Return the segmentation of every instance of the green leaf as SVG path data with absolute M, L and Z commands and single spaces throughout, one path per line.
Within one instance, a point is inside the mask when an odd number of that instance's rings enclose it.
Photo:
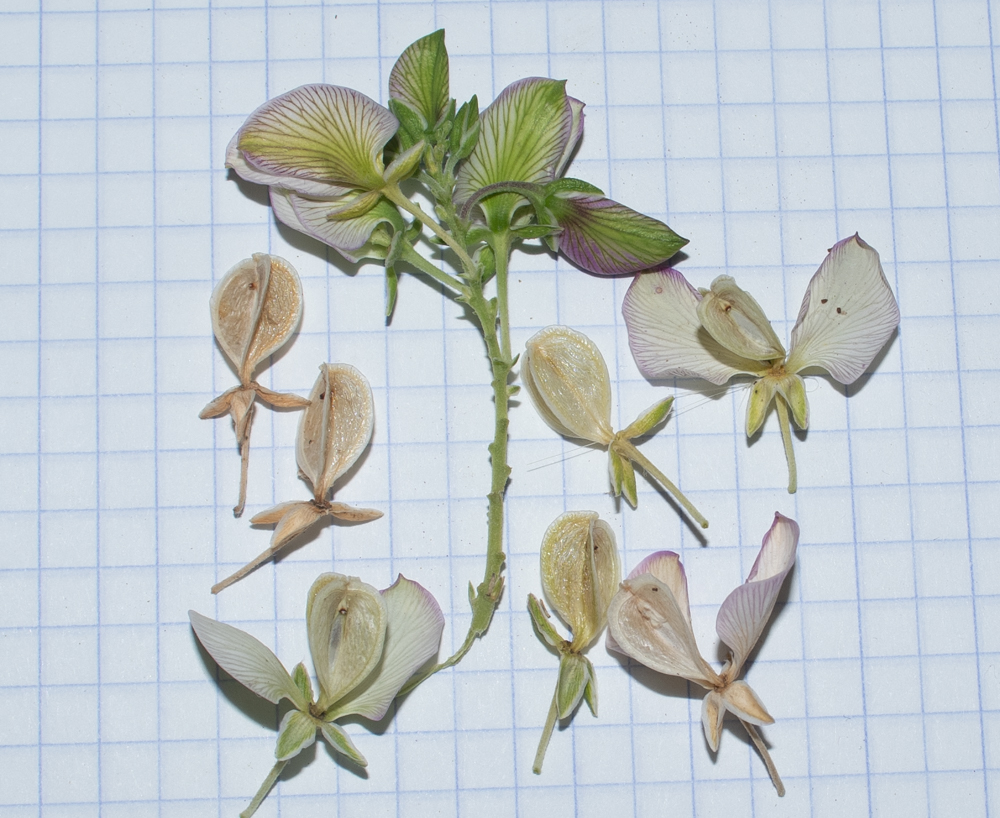
M 545 186 L 545 195 L 550 196 L 560 194 L 579 193 L 600 196 L 604 195 L 603 191 L 595 186 L 585 181 L 573 178 L 566 177 L 557 179 Z
M 367 767 L 367 760 L 357 749 L 348 735 L 339 725 L 333 722 L 321 722 L 320 727 L 325 737 L 333 749 L 349 758 L 361 767 Z
M 644 412 L 624 430 L 620 434 L 624 439 L 629 440 L 645 435 L 665 420 L 671 408 L 674 398 L 668 397 L 656 403 Z
M 573 653 L 566 653 L 561 656 L 556 698 L 558 717 L 563 719 L 571 715 L 583 697 L 585 689 L 590 679 L 590 675 L 588 671 L 589 662 L 584 656 Z
M 294 683 L 299 689 L 307 701 L 311 703 L 314 696 L 310 677 L 304 663 L 300 662 L 293 670 L 292 678 Z
M 520 227 L 511 228 L 510 232 L 515 236 L 523 240 L 538 239 L 558 233 L 559 229 L 558 225 L 536 224 L 531 224 Z
M 404 103 L 421 116 L 424 122 L 424 130 L 437 124 L 446 111 L 450 97 L 449 84 L 449 62 L 445 42 L 445 31 L 441 29 L 416 41 L 405 50 L 392 69 L 389 80 L 389 93 L 391 97 Z
M 622 492 L 628 502 L 633 508 L 637 508 L 637 493 L 636 480 L 633 466 L 630 460 L 622 458 L 623 469 Z
M 588 659 L 588 670 L 589 678 L 584 691 L 584 698 L 592 714 L 597 717 L 598 713 L 597 682 L 595 673 L 593 668 Z
M 397 296 L 398 282 L 398 275 L 393 264 L 386 263 L 385 270 L 385 315 L 387 318 L 392 314 Z
M 449 148 L 453 162 L 466 157 L 472 150 L 480 132 L 478 102 L 477 96 L 474 95 L 469 101 L 461 106 L 454 118 L 454 124 L 449 136 Z
M 406 104 L 395 99 L 390 99 L 388 107 L 400 122 L 400 128 L 396 135 L 401 150 L 404 151 L 424 138 L 424 123 L 420 115 Z
M 297 710 L 290 710 L 283 718 L 280 726 L 276 745 L 275 754 L 277 761 L 287 761 L 314 743 L 316 734 L 317 724 L 309 715 Z
M 537 635 L 551 647 L 558 649 L 564 642 L 552 624 L 542 604 L 533 594 L 528 594 L 528 610 L 533 622 Z

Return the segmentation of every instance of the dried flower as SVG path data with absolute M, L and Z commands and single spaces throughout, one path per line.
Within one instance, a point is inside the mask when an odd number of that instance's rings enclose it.
M 556 720 L 570 717 L 582 699 L 586 699 L 593 715 L 597 716 L 597 683 L 593 666 L 583 653 L 606 626 L 608 605 L 621 579 L 620 562 L 612 529 L 593 512 L 568 512 L 555 519 L 544 535 L 540 553 L 542 584 L 545 595 L 555 612 L 570 628 L 572 639 L 564 641 L 550 622 L 544 604 L 529 593 L 528 606 L 538 636 L 560 655 L 559 675 L 549 712 L 533 765 L 533 772 L 539 773 Z
M 276 704 L 286 698 L 293 704 L 280 723 L 275 753 L 276 763 L 241 818 L 248 818 L 255 812 L 289 760 L 315 741 L 318 730 L 333 749 L 363 767 L 368 763 L 336 720 L 352 714 L 375 721 L 382 719 L 403 683 L 437 653 L 445 620 L 434 597 L 420 585 L 400 575 L 392 586 L 380 592 L 356 578 L 329 572 L 320 576 L 310 589 L 306 613 L 309 643 L 320 693 L 315 697 L 307 669 L 300 662 L 290 675 L 271 650 L 249 634 L 190 610 L 189 617 L 197 638 L 221 668 L 254 693 Z
M 253 525 L 276 524 L 269 548 L 241 569 L 212 588 L 212 593 L 217 593 L 245 576 L 274 555 L 294 538 L 326 515 L 350 522 L 364 522 L 382 517 L 382 511 L 356 508 L 344 503 L 330 501 L 327 496 L 337 479 L 352 466 L 370 442 L 374 420 L 373 398 L 367 379 L 355 368 L 346 364 L 323 364 L 299 424 L 295 456 L 301 473 L 315 487 L 313 500 L 282 503 L 250 518 Z
M 794 521 L 777 513 L 745 583 L 733 591 L 722 604 L 716 622 L 717 633 L 732 652 L 719 674 L 700 655 L 692 628 L 685 572 L 676 553 L 662 550 L 646 558 L 632 572 L 611 601 L 608 614 L 608 648 L 628 656 L 658 672 L 687 679 L 709 691 L 703 702 L 702 726 L 711 751 L 717 752 L 724 718 L 727 709 L 741 721 L 763 758 L 779 795 L 784 795 L 784 786 L 754 725 L 772 724 L 774 720 L 750 686 L 737 678 L 766 625 L 782 585 L 794 563 L 800 527 Z
M 616 496 L 624 495 L 633 508 L 638 504 L 633 461 L 655 478 L 704 529 L 708 522 L 669 479 L 664 475 L 631 443 L 632 439 L 646 435 L 666 419 L 674 398 L 662 400 L 647 410 L 625 429 L 616 433 L 611 426 L 611 383 L 605 360 L 596 345 L 584 335 L 568 327 L 554 325 L 541 330 L 528 340 L 522 362 L 522 379 L 538 412 L 550 427 L 564 436 L 586 440 L 608 448 L 610 477 Z
M 850 384 L 859 378 L 899 325 L 899 310 L 882 269 L 877 252 L 856 235 L 836 243 L 810 281 L 791 335 L 791 351 L 787 354 L 757 302 L 728 276 L 717 277 L 709 290 L 695 290 L 677 270 L 669 269 L 640 274 L 628 289 L 623 306 L 631 350 L 641 372 L 648 378 L 699 377 L 721 385 L 737 374 L 755 375 L 747 407 L 746 433 L 749 438 L 759 430 L 773 400 L 776 404 L 789 470 L 789 493 L 795 493 L 797 482 L 789 414 L 800 429 L 808 428 L 809 409 L 801 372 L 811 366 L 827 370 L 839 383 Z
M 213 330 L 221 349 L 236 366 L 240 384 L 211 401 L 200 413 L 201 418 L 214 418 L 228 413 L 232 417 L 241 454 L 241 473 L 239 499 L 234 511 L 236 518 L 241 515 L 245 504 L 250 434 L 255 400 L 259 398 L 275 408 L 298 408 L 308 405 L 308 401 L 296 395 L 275 392 L 260 385 L 252 376 L 256 367 L 289 339 L 300 321 L 303 301 L 301 285 L 297 271 L 281 257 L 258 253 L 232 267 L 215 287 L 210 302 Z

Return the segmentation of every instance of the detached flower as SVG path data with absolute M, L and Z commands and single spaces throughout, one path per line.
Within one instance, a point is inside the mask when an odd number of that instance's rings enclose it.
M 560 654 L 559 677 L 532 770 L 540 774 L 544 757 L 556 720 L 570 717 L 582 699 L 586 699 L 593 715 L 597 716 L 597 683 L 593 666 L 583 653 L 606 626 L 608 604 L 620 581 L 620 564 L 613 532 L 608 524 L 600 520 L 596 512 L 568 512 L 556 519 L 545 533 L 541 548 L 541 570 L 543 590 L 553 609 L 571 630 L 572 640 L 563 640 L 550 621 L 544 606 L 534 595 L 529 594 L 528 607 L 538 636 Z
M 411 174 L 420 159 L 423 143 L 418 143 L 398 156 L 387 168 L 383 163 L 383 150 L 400 125 L 391 112 L 358 91 L 334 85 L 305 85 L 272 99 L 253 112 L 227 147 L 226 165 L 247 181 L 269 186 L 272 205 L 278 220 L 334 248 L 352 262 L 365 257 L 384 258 L 389 241 L 387 235 L 372 243 L 372 234 L 383 222 L 401 230 L 404 225 L 397 211 L 381 195 L 398 189 L 397 183 Z
M 688 242 L 664 224 L 604 197 L 600 189 L 579 180 L 561 178 L 583 134 L 583 103 L 565 94 L 565 81 L 531 77 L 510 84 L 482 114 L 479 141 L 458 172 L 455 197 L 467 218 L 478 204 L 490 232 L 501 235 L 510 230 L 523 238 L 544 237 L 553 251 L 559 252 L 588 272 L 609 275 L 634 272 L 664 262 Z M 517 211 L 529 202 L 534 210 L 537 226 Z
M 608 448 L 610 477 L 616 496 L 623 495 L 634 508 L 638 503 L 633 463 L 637 464 L 660 483 L 702 528 L 708 528 L 708 522 L 670 480 L 643 455 L 631 441 L 647 434 L 665 420 L 674 398 L 664 399 L 648 409 L 625 429 L 616 433 L 611 426 L 611 385 L 606 363 L 597 346 L 586 336 L 568 327 L 555 325 L 541 330 L 528 340 L 522 362 L 522 380 L 538 412 L 550 427 L 563 436 L 585 440 Z
M 740 374 L 756 376 L 747 406 L 746 431 L 748 438 L 760 429 L 772 400 L 776 403 L 789 471 L 789 493 L 795 493 L 797 483 L 789 414 L 800 429 L 808 428 L 809 412 L 803 379 L 799 373 L 811 367 L 821 368 L 845 386 L 860 377 L 897 328 L 901 316 L 882 269 L 877 252 L 855 235 L 834 245 L 810 282 L 791 335 L 791 351 L 787 354 L 757 302 L 728 276 L 717 277 L 709 290 L 695 290 L 678 271 L 670 269 L 637 275 L 622 304 L 631 350 L 641 372 L 648 378 L 699 377 L 719 385 Z
M 261 386 L 252 376 L 257 366 L 286 343 L 300 322 L 303 300 L 300 280 L 293 266 L 280 257 L 259 253 L 234 265 L 218 283 L 210 299 L 210 309 L 214 333 L 221 349 L 236 366 L 240 385 L 228 390 L 208 404 L 199 415 L 204 419 L 218 417 L 228 413 L 232 418 L 241 454 L 241 472 L 238 504 L 232 509 L 236 517 L 241 516 L 245 505 L 251 428 L 255 402 L 258 398 L 273 406 L 281 408 L 298 408 L 308 405 L 308 401 L 294 394 L 278 393 Z
M 253 692 L 275 704 L 287 698 L 295 708 L 287 712 L 280 725 L 275 753 L 276 763 L 241 818 L 253 816 L 289 760 L 315 741 L 318 730 L 333 749 L 363 767 L 368 763 L 336 720 L 353 714 L 374 721 L 382 719 L 403 683 L 437 653 L 444 622 L 438 602 L 422 586 L 400 575 L 390 588 L 380 591 L 354 577 L 329 573 L 321 575 L 310 589 L 306 613 L 309 643 L 320 691 L 315 697 L 307 669 L 300 662 L 290 675 L 271 650 L 249 634 L 189 610 L 190 622 L 201 643 L 222 669 Z
M 296 448 L 296 457 L 300 472 L 315 487 L 313 500 L 282 503 L 252 517 L 251 525 L 276 525 L 269 548 L 241 569 L 213 587 L 212 592 L 217 593 L 245 576 L 272 557 L 295 537 L 327 515 L 350 522 L 363 522 L 381 518 L 382 512 L 371 509 L 361 509 L 326 499 L 334 484 L 355 462 L 370 442 L 374 421 L 374 408 L 370 385 L 358 370 L 348 364 L 323 364 L 299 424 Z
M 717 618 L 716 631 L 733 653 L 718 674 L 702 657 L 697 647 L 691 623 L 686 577 L 678 555 L 666 550 L 648 556 L 631 573 L 609 604 L 607 648 L 624 654 L 658 672 L 683 678 L 709 690 L 703 701 L 702 724 L 706 739 L 713 753 L 718 750 L 724 716 L 728 709 L 739 719 L 762 756 L 779 796 L 784 796 L 784 785 L 754 725 L 768 725 L 774 721 L 755 692 L 738 676 L 767 623 L 784 580 L 794 564 L 799 532 L 796 522 L 777 513 L 746 582 L 731 593 L 722 604 Z

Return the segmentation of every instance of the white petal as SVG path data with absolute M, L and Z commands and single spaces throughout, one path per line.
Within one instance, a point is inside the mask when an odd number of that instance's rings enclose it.
M 686 575 L 678 554 L 670 551 L 660 551 L 652 554 L 643 559 L 629 574 L 628 579 L 632 579 L 646 573 L 651 574 L 669 587 L 678 607 L 690 626 L 691 620 Z
M 706 687 L 712 687 L 719 683 L 719 677 L 699 654 L 691 625 L 674 596 L 668 584 L 647 573 L 623 582 L 619 591 L 612 600 L 608 615 L 609 629 L 619 649 L 625 654 L 658 672 L 682 677 Z
M 288 200 L 301 227 L 302 232 L 334 248 L 352 262 L 358 261 L 364 254 L 358 254 L 370 237 L 375 228 L 382 222 L 387 220 L 382 210 L 374 207 L 360 216 L 346 219 L 329 219 L 329 215 L 348 202 L 329 200 L 315 200 L 289 194 Z M 288 222 L 290 226 L 296 226 Z
M 799 528 L 793 520 L 776 513 L 774 522 L 764 538 L 762 547 L 746 582 L 731 593 L 720 607 L 716 627 L 718 635 L 734 652 L 729 678 L 736 678 L 767 623 L 784 580 L 794 564 Z
M 883 272 L 877 252 L 856 235 L 838 243 L 832 248 L 809 284 L 791 338 L 791 350 L 786 365 L 788 372 L 798 372 L 807 367 L 817 366 L 826 370 L 841 383 L 850 384 L 860 376 L 892 335 L 900 320 L 899 309 Z
M 703 328 L 698 317 L 697 306 L 701 296 L 676 269 L 667 269 L 640 273 L 629 287 L 623 303 L 622 311 L 628 329 L 629 343 L 635 362 L 644 376 L 651 379 L 674 377 L 697 377 L 721 385 L 737 374 L 760 374 L 767 368 L 764 364 L 739 357 L 723 347 Z
M 365 684 L 345 699 L 329 717 L 336 718 L 348 714 L 354 714 L 377 721 L 382 718 L 402 685 L 423 665 L 437 653 L 444 625 L 443 614 L 433 595 L 417 583 L 399 575 L 396 582 L 389 588 L 381 592 L 386 607 L 388 620 L 381 662 Z
M 702 707 L 702 724 L 705 737 L 710 749 L 714 752 L 718 751 L 724 719 L 726 711 L 726 706 L 721 697 L 716 691 L 712 690 L 704 697 Z
M 744 681 L 738 680 L 731 683 L 721 690 L 720 693 L 727 709 L 734 713 L 741 720 L 758 725 L 772 724 L 774 720 L 753 689 Z
M 273 652 L 254 637 L 238 629 L 202 615 L 192 610 L 189 615 L 192 626 L 201 643 L 219 666 L 235 679 L 258 695 L 276 704 L 283 698 L 287 698 L 301 710 L 308 709 L 309 704 Z
M 238 131 L 233 137 L 227 148 L 225 165 L 235 171 L 242 179 L 257 184 L 293 188 L 301 194 L 318 197 L 336 197 L 350 192 L 351 188 L 310 179 L 303 179 L 279 175 L 259 170 L 248 163 L 237 146 L 240 134 Z

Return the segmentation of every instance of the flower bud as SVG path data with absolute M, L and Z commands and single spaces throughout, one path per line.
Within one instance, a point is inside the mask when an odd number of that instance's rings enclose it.
M 621 580 L 619 559 L 613 530 L 593 512 L 568 512 L 556 519 L 545 533 L 541 548 L 541 572 L 543 589 L 553 609 L 572 631 L 573 638 L 570 650 L 576 653 L 586 647 L 606 626 L 608 605 Z
M 697 306 L 698 317 L 704 327 L 713 338 L 727 349 L 745 358 L 756 361 L 764 361 L 784 358 L 785 350 L 760 306 L 751 295 L 738 287 L 732 277 L 719 275 L 713 282 L 710 290 L 702 292 L 702 298 Z

